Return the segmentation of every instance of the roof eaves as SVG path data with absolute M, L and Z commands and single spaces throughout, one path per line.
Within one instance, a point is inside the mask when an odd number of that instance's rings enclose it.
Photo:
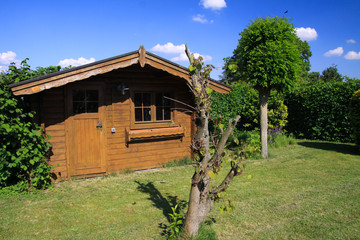
M 139 51 L 133 51 L 124 54 L 109 58 L 101 60 L 87 64 L 60 71 L 44 75 L 30 79 L 15 83 L 9 85 L 10 89 L 11 88 L 23 85 L 29 83 L 38 81 L 44 79 L 56 76 L 74 71 L 89 67 L 99 64 L 114 60 L 120 58 L 125 57 L 136 53 Z

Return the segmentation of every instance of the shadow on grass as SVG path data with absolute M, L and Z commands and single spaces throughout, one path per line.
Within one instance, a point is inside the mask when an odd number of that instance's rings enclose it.
M 138 185 L 137 189 L 141 192 L 149 194 L 149 200 L 153 201 L 153 206 L 163 211 L 163 215 L 167 218 L 169 224 L 173 220 L 170 218 L 169 213 L 173 213 L 171 207 L 175 207 L 177 205 L 178 207 L 176 212 L 178 213 L 182 211 L 183 209 L 187 207 L 188 203 L 186 201 L 178 199 L 178 196 L 165 196 L 154 186 L 153 182 L 144 183 L 137 181 L 134 182 Z M 198 236 L 193 240 L 204 240 L 202 239 L 211 240 L 217 240 L 216 232 L 211 228 L 212 223 L 216 223 L 216 220 L 214 218 L 210 218 L 205 221 L 200 228 Z M 169 225 L 163 223 L 159 223 L 159 228 L 163 230 L 161 235 L 166 237 L 171 239 Z
M 360 154 L 356 146 L 351 144 L 336 143 L 322 142 L 302 141 L 297 144 L 306 147 L 314 148 L 319 149 L 330 151 L 333 151 L 345 154 L 358 155 L 360 155 Z
M 152 182 L 142 183 L 138 181 L 134 181 L 138 185 L 137 189 L 141 192 L 149 194 L 149 198 L 147 198 L 153 202 L 153 206 L 163 211 L 163 214 L 168 220 L 170 223 L 169 213 L 173 213 L 171 207 L 176 207 L 174 206 L 178 205 L 178 210 L 180 211 L 186 207 L 187 203 L 186 201 L 178 199 L 178 197 L 176 196 L 166 196 L 164 197 L 162 193 L 156 188 Z

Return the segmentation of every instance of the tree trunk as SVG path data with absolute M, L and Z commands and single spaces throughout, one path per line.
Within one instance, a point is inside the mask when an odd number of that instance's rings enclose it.
M 209 198 L 208 194 L 210 189 L 209 190 L 210 185 L 203 182 L 206 181 L 210 181 L 210 179 L 206 179 L 202 180 L 200 174 L 195 173 L 192 179 L 192 183 L 190 193 L 189 204 L 187 213 L 184 225 L 185 234 L 187 234 L 186 238 L 196 237 L 201 224 L 210 211 L 213 205 L 213 200 Z
M 268 156 L 268 146 L 267 142 L 268 142 L 267 138 L 268 122 L 268 103 L 269 91 L 265 89 L 266 90 L 259 90 L 260 108 L 260 134 L 262 147 L 261 150 L 261 154 L 263 158 L 267 158 Z
M 209 86 L 209 73 L 212 69 L 212 66 L 203 66 L 202 58 L 196 60 L 185 45 L 187 55 L 192 66 L 191 75 L 192 80 L 188 85 L 190 89 L 194 94 L 196 107 L 196 116 L 195 123 L 197 128 L 196 133 L 192 142 L 191 147 L 193 151 L 198 157 L 195 168 L 195 172 L 192 178 L 188 209 L 184 224 L 184 233 L 186 238 L 196 237 L 202 223 L 210 211 L 219 193 L 226 190 L 234 176 L 241 174 L 241 170 L 239 166 L 242 158 L 234 160 L 231 165 L 232 167 L 228 175 L 218 187 L 210 189 L 212 185 L 210 184 L 212 180 L 209 175 L 210 172 L 214 173 L 221 164 L 226 143 L 230 135 L 233 131 L 241 116 L 238 116 L 234 119 L 229 120 L 229 126 L 224 132 L 221 127 L 221 133 L 214 134 L 222 137 L 215 142 L 213 138 L 214 135 L 210 136 L 209 129 L 211 97 L 208 92 Z M 211 154 L 210 143 L 210 138 L 213 142 L 215 153 Z

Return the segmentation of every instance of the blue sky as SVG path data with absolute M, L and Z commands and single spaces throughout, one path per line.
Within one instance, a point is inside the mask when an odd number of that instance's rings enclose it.
M 146 50 L 187 67 L 188 63 L 183 54 L 183 44 L 187 43 L 192 52 L 201 54 L 207 62 L 217 67 L 211 76 L 217 80 L 224 62 L 223 58 L 231 56 L 238 43 L 239 35 L 249 23 L 259 17 L 285 16 L 291 18 L 301 38 L 308 40 L 313 55 L 310 60 L 312 66 L 311 71 L 321 72 L 333 64 L 337 65 L 340 73 L 345 76 L 360 78 L 360 0 L 325 1 L 321 0 L 271 0 L 248 1 L 234 0 L 145 0 L 117 1 L 104 0 L 98 1 L 87 0 L 39 1 L 3 0 L 0 5 L 0 21 L 2 26 L 0 32 L 0 70 L 4 70 L 10 61 L 19 62 L 28 57 L 31 67 L 57 65 L 77 65 L 100 60 L 133 51 L 144 45 Z

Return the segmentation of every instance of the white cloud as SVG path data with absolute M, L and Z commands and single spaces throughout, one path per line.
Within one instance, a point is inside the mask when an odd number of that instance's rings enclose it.
M 7 51 L 7 52 L 0 53 L 0 64 L 8 65 L 9 64 L 12 62 L 16 61 L 16 53 L 11 51 Z
M 9 69 L 5 66 L 1 66 L 0 64 L 0 74 L 1 72 L 5 72 Z
M 355 51 L 349 51 L 344 57 L 346 58 L 344 59 L 351 60 L 360 60 L 360 52 L 356 53 Z
M 184 61 L 188 61 L 187 54 L 186 56 L 185 49 L 185 44 L 175 45 L 173 43 L 169 42 L 163 45 L 158 44 L 154 46 L 154 47 L 150 49 L 155 52 L 159 52 L 169 54 L 175 54 L 178 56 L 171 58 L 171 61 L 181 62 Z M 200 56 L 200 55 L 203 57 L 204 61 L 211 61 L 212 59 L 212 57 L 208 55 L 203 55 L 198 53 L 194 53 L 194 55 L 196 58 Z
M 349 39 L 345 41 L 348 43 L 353 44 L 357 43 L 356 42 L 356 41 L 352 39 Z
M 169 42 L 163 45 L 158 44 L 154 46 L 151 50 L 157 52 L 175 54 L 179 53 L 183 53 L 185 50 L 185 44 L 177 45 L 172 44 L 174 43 Z
M 90 63 L 95 62 L 95 58 L 86 59 L 83 57 L 81 57 L 77 59 L 66 59 L 59 61 L 58 65 L 59 65 L 64 68 L 65 67 L 67 67 L 71 65 L 73 67 L 82 65 Z
M 344 51 L 342 47 L 338 47 L 338 48 L 331 50 L 330 50 L 324 54 L 324 56 L 329 57 L 336 56 L 340 56 L 342 55 Z
M 9 67 L 10 63 L 14 62 L 17 67 L 19 66 L 21 61 L 17 59 L 16 58 L 16 53 L 12 51 L 8 51 L 6 52 L 0 53 L 0 72 L 4 72 L 4 71 L 8 70 L 8 65 Z
M 227 7 L 225 0 L 200 0 L 200 6 L 201 4 L 204 8 L 208 9 L 209 8 L 212 10 L 219 10 L 223 8 Z
M 308 27 L 308 28 L 301 27 L 299 28 L 295 28 L 297 36 L 302 40 L 310 41 L 315 40 L 317 39 L 318 35 L 315 29 L 313 28 Z
M 193 16 L 192 20 L 198 22 L 203 23 L 207 23 L 208 21 L 205 17 L 205 15 L 198 14 L 195 16 Z
M 171 59 L 171 61 L 181 62 L 184 61 L 188 61 L 188 58 L 185 52 L 183 53 L 182 53 L 178 56 Z M 194 53 L 194 57 L 197 58 L 201 55 L 202 56 L 204 61 L 211 61 L 212 59 L 212 57 L 208 55 L 203 55 L 198 53 Z

